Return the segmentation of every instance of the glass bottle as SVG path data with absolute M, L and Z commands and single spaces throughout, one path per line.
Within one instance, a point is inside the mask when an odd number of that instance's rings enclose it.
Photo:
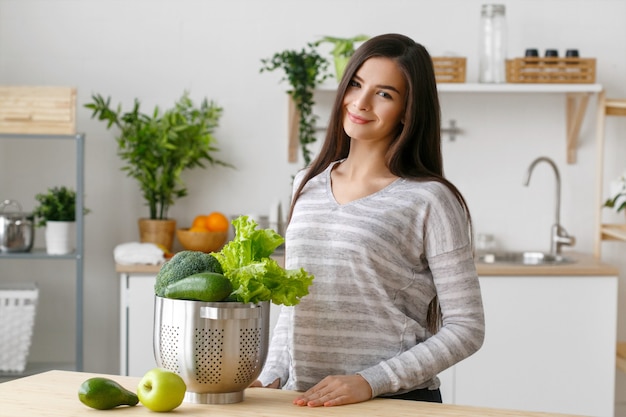
M 480 57 L 479 62 L 479 82 L 484 83 L 506 83 L 506 73 L 505 66 L 507 35 L 505 15 L 505 5 L 497 4 L 484 4 L 481 9 Z
M 497 250 L 497 243 L 495 239 L 494 235 L 481 233 L 482 234 L 478 234 L 476 243 L 475 248 L 478 254 L 483 255 L 487 253 L 492 253 Z

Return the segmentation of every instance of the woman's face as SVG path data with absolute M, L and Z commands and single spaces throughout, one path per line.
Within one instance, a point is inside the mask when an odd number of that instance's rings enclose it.
M 356 72 L 349 84 L 343 99 L 343 125 L 345 131 L 350 138 L 366 141 L 391 141 L 396 133 L 404 115 L 405 100 L 407 87 L 406 82 L 400 70 L 395 62 L 389 58 L 375 57 L 367 59 Z

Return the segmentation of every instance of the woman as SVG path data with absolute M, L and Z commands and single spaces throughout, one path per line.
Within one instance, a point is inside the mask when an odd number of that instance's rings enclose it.
M 444 178 L 440 145 L 440 112 L 432 61 L 426 49 L 403 35 L 387 34 L 370 39 L 355 52 L 340 83 L 326 138 L 319 154 L 310 167 L 296 174 L 290 220 L 286 235 L 286 268 L 302 267 L 315 276 L 309 293 L 296 307 L 284 307 L 279 317 L 263 372 L 253 386 L 279 387 L 303 392 L 293 402 L 298 405 L 329 406 L 362 402 L 377 396 L 441 402 L 437 374 L 475 352 L 483 343 L 484 321 L 480 289 L 473 258 L 470 213 L 458 189 Z

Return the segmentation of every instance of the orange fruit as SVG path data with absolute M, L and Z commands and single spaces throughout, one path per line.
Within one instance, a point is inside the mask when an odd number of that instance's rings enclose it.
M 191 232 L 208 232 L 208 229 L 203 226 L 193 226 L 188 230 Z
M 227 217 L 223 214 L 219 212 L 211 212 L 206 218 L 205 225 L 208 230 L 214 232 L 225 232 L 229 230 L 230 223 Z
M 208 217 L 203 215 L 199 215 L 194 218 L 192 225 L 190 229 L 202 229 L 206 230 L 207 229 L 207 225 L 206 221 Z M 191 230 L 194 231 L 199 231 L 197 230 Z

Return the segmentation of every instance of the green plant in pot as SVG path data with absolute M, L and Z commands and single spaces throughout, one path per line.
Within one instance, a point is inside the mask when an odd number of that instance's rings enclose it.
M 46 236 L 46 249 L 49 254 L 60 255 L 71 253 L 75 249 L 73 238 L 75 234 L 76 208 L 76 193 L 73 189 L 63 186 L 57 186 L 48 189 L 45 193 L 39 193 L 34 197 L 38 203 L 33 210 L 33 215 L 36 220 L 36 226 L 41 227 L 46 227 L 45 238 Z M 83 206 L 83 214 L 87 214 L 91 211 Z
M 616 179 L 610 183 L 610 191 L 611 197 L 607 199 L 603 205 L 603 207 L 614 209 L 617 213 L 622 212 L 626 213 L 626 171 Z
M 314 102 L 314 89 L 330 76 L 327 71 L 329 63 L 326 59 L 318 54 L 313 44 L 308 44 L 306 48 L 299 50 L 286 50 L 276 53 L 271 58 L 261 59 L 262 65 L 261 72 L 281 69 L 285 72 L 281 81 L 287 81 L 291 87 L 287 92 L 292 100 L 295 109 L 290 116 L 290 142 L 294 142 L 296 135 L 299 142 L 305 166 L 311 162 L 311 152 L 308 146 L 316 141 L 315 128 L 317 117 L 313 112 Z M 295 155 L 290 155 L 290 163 L 296 160 Z M 297 129 L 292 128 L 297 125 Z
M 161 111 L 157 105 L 150 115 L 140 111 L 140 101 L 136 98 L 132 110 L 124 112 L 119 104 L 115 109 L 111 107 L 110 98 L 105 99 L 99 94 L 92 95 L 92 102 L 84 106 L 93 111 L 92 117 L 107 122 L 107 129 L 114 127 L 120 131 L 116 138 L 118 146 L 118 154 L 125 164 L 122 168 L 128 176 L 138 181 L 144 201 L 149 208 L 149 218 L 140 219 L 140 240 L 161 245 L 171 251 L 176 225 L 175 220 L 168 218 L 168 210 L 178 199 L 186 196 L 188 191 L 181 177 L 183 171 L 197 167 L 206 168 L 206 164 L 232 167 L 231 165 L 214 157 L 217 141 L 213 134 L 219 122 L 223 109 L 205 97 L 197 107 L 191 99 L 186 91 L 172 108 Z M 165 230 L 160 232 L 161 223 Z
M 349 60 L 355 51 L 355 43 L 367 40 L 369 37 L 365 35 L 359 35 L 349 38 L 326 36 L 314 43 L 314 45 L 318 46 L 323 43 L 332 43 L 333 47 L 331 54 L 333 55 L 335 68 L 335 74 L 337 81 L 341 80 L 347 64 Z

